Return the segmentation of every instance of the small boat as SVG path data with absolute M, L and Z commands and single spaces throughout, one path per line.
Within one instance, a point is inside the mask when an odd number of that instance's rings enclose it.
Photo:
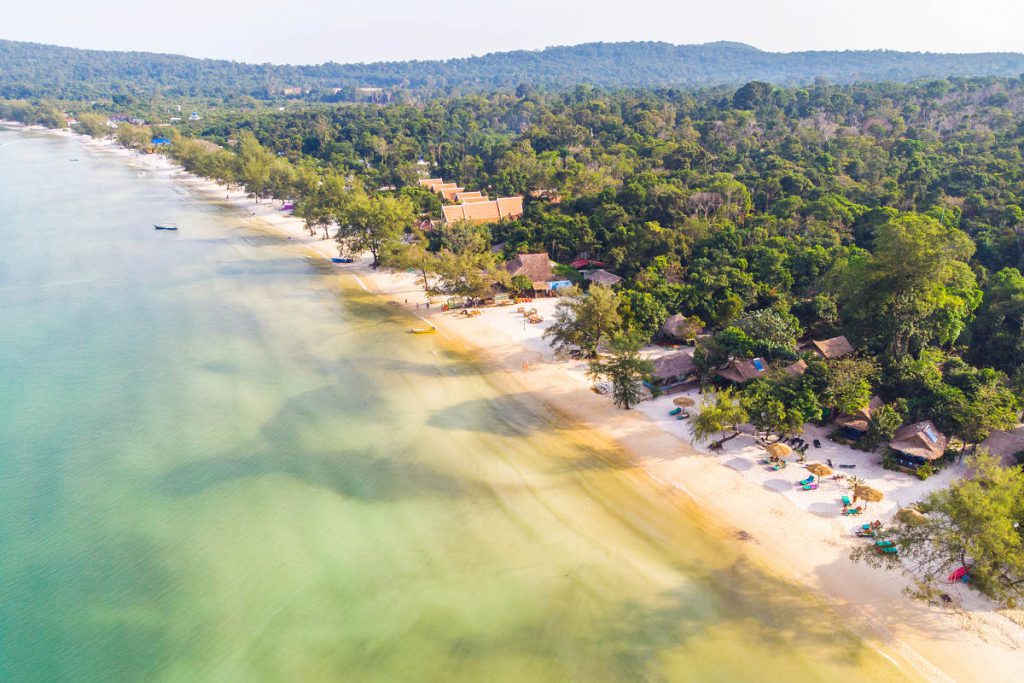
M 411 328 L 409 331 L 414 334 L 427 334 L 436 332 L 436 327 L 432 326 L 422 328 Z
M 179 228 L 177 224 L 171 223 L 167 223 L 165 224 L 154 224 L 154 228 L 157 230 L 173 231 L 177 231 Z
M 346 264 L 355 262 L 350 258 L 339 257 L 335 257 L 330 259 L 333 263 Z

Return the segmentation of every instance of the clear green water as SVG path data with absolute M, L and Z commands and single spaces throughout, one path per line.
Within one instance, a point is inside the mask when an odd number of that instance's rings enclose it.
M 408 336 L 409 319 L 277 236 L 259 233 L 221 209 L 202 205 L 161 177 L 139 177 L 121 161 L 85 151 L 74 141 L 0 129 L 0 681 L 788 681 L 901 680 L 900 675 L 811 597 L 752 568 L 732 545 L 714 539 L 699 520 L 627 467 L 614 447 L 550 414 L 529 395 L 504 395 L 486 378 L 490 369 L 434 338 Z M 178 234 L 155 232 L 150 224 L 171 219 L 184 227 Z

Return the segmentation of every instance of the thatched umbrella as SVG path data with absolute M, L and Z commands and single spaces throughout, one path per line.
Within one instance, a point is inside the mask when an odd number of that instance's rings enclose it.
M 781 459 L 793 453 L 792 449 L 787 445 L 779 443 L 773 443 L 766 446 L 766 450 L 770 455 Z
M 866 502 L 879 502 L 884 499 L 884 494 L 876 489 L 865 485 L 858 485 L 854 489 L 855 498 L 864 500 Z
M 697 404 L 696 403 L 695 400 L 689 397 L 685 396 L 681 396 L 673 399 L 673 404 L 680 407 L 691 407 Z
M 824 464 L 820 463 L 810 463 L 805 468 L 813 474 L 818 476 L 819 480 L 823 477 L 831 475 L 834 471 L 831 468 Z

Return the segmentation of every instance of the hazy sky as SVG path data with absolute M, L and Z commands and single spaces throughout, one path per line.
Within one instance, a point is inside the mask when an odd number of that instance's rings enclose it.
M 732 39 L 773 51 L 880 48 L 949 52 L 1024 51 L 1024 0 L 729 0 L 725 2 L 681 0 L 571 0 L 440 0 L 175 0 L 161 3 L 136 0 L 50 0 L 9 2 L 0 12 L 0 37 L 88 48 L 166 52 L 258 62 L 311 63 L 443 58 L 593 41 L 658 40 L 680 44 Z

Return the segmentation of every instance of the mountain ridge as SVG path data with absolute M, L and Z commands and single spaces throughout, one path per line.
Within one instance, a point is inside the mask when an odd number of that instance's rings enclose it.
M 907 81 L 929 78 L 988 76 L 1017 77 L 1024 73 L 1024 54 L 1003 52 L 965 53 L 904 52 L 892 50 L 770 52 L 742 43 L 725 41 L 688 45 L 649 41 L 587 43 L 446 59 L 351 63 L 328 62 L 314 65 L 262 64 L 161 53 L 90 50 L 0 39 L 0 97 L 83 99 L 121 95 L 251 96 L 269 100 L 289 93 L 313 99 L 351 99 L 359 88 L 378 88 L 430 95 L 511 89 L 523 83 L 542 88 L 565 89 L 584 84 L 610 88 L 653 87 L 707 87 L 761 80 L 783 85 L 801 85 L 822 77 L 834 82 L 879 81 Z

